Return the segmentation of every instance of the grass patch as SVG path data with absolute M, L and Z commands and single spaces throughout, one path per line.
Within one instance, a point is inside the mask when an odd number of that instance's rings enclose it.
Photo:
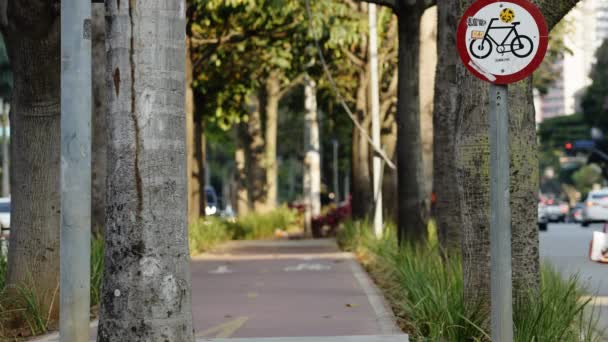
M 7 262 L 5 258 L 1 255 L 0 256 L 0 289 L 3 289 L 5 286 L 6 277 L 7 273 Z
M 269 213 L 263 214 L 252 213 L 232 221 L 214 217 L 209 217 L 189 226 L 189 241 L 190 253 L 194 255 L 206 252 L 225 241 L 234 240 L 242 240 L 265 239 L 273 238 L 277 229 L 286 231 L 295 229 L 297 225 L 297 213 L 284 206 Z
M 393 228 L 389 227 L 383 239 L 374 239 L 370 225 L 364 222 L 350 222 L 339 232 L 338 241 L 342 248 L 358 255 L 391 304 L 402 328 L 415 340 L 450 341 L 483 341 L 490 340 L 488 334 L 480 328 L 487 317 L 476 310 L 465 311 L 463 275 L 461 259 L 452 258 L 444 262 L 439 255 L 436 240 L 426 245 L 398 248 Z M 536 341 L 602 341 L 596 331 L 593 317 L 588 317 L 583 311 L 588 303 L 580 301 L 584 293 L 576 276 L 564 281 L 552 267 L 543 264 L 542 277 L 541 296 L 531 296 L 524 302 L 516 304 L 514 310 L 515 340 L 523 342 Z
M 103 277 L 104 257 L 104 242 L 103 238 L 99 237 L 94 237 L 91 242 L 91 254 L 90 295 L 91 307 L 98 305 L 100 301 L 101 289 L 102 281 Z

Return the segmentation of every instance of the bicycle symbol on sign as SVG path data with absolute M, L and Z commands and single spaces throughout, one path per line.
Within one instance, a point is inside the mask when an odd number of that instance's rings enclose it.
M 470 44 L 469 49 L 470 53 L 475 57 L 479 59 L 486 59 L 492 52 L 495 44 L 497 52 L 502 54 L 510 52 L 521 59 L 527 57 L 532 53 L 534 45 L 532 41 L 528 36 L 518 33 L 516 28 L 521 22 L 514 22 L 509 26 L 493 26 L 491 25 L 500 19 L 494 17 L 490 22 L 485 32 L 481 31 L 473 31 L 473 39 Z M 490 31 L 508 29 L 510 30 L 503 40 L 500 43 L 491 36 Z

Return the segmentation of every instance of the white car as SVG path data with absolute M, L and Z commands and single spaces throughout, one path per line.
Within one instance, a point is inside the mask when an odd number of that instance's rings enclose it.
M 11 208 L 10 203 L 10 198 L 0 198 L 0 257 L 7 257 L 8 247 L 8 243 L 10 224 L 10 212 Z
M 590 223 L 599 222 L 608 222 L 608 188 L 603 188 L 605 189 L 596 190 L 589 192 L 585 204 L 582 215 L 582 226 L 585 227 L 589 226 Z
M 10 227 L 10 221 L 11 203 L 10 198 L 6 197 L 4 198 L 0 198 L 0 225 L 2 229 L 9 229 Z

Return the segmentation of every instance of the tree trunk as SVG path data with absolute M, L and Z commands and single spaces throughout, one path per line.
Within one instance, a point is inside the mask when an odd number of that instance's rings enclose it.
M 91 219 L 92 233 L 99 236 L 103 235 L 105 224 L 106 192 L 107 158 L 107 144 L 106 140 L 107 132 L 107 119 L 106 70 L 105 19 L 105 6 L 102 4 L 92 4 L 92 30 L 93 34 L 92 47 L 92 57 L 93 61 L 92 74 L 93 104 L 92 127 L 92 178 Z
M 195 185 L 198 189 L 195 189 L 198 193 L 194 199 L 197 201 L 199 217 L 206 216 L 206 196 L 205 187 L 207 184 L 206 156 L 205 119 L 202 112 L 199 112 L 197 109 L 203 108 L 203 98 L 201 92 L 194 92 L 194 107 L 193 111 L 194 119 L 194 152 L 195 166 L 193 166 L 193 171 L 196 174 L 191 176 L 196 178 Z
M 11 138 L 11 188 L 17 190 L 12 193 L 11 230 L 7 286 L 23 286 L 34 291 L 42 313 L 50 312 L 51 319 L 58 318 L 60 206 L 60 55 L 60 16 L 49 1 L 27 1 L 11 1 L 8 6 L 8 24 L 3 30 L 14 79 L 14 86 L 10 118 Z
M 433 122 L 434 138 L 434 162 L 433 187 L 436 198 L 434 210 L 434 216 L 437 224 L 439 241 L 443 252 L 446 256 L 460 253 L 461 243 L 461 231 L 462 227 L 460 202 L 458 198 L 458 191 L 456 175 L 456 124 L 460 106 L 461 92 L 457 82 L 456 68 L 461 63 L 458 54 L 456 44 L 456 28 L 460 17 L 458 3 L 452 0 L 439 0 L 437 4 L 438 10 L 438 55 L 439 61 L 437 65 L 435 89 Z
M 484 310 L 488 311 L 490 306 L 489 239 L 489 178 L 487 105 L 488 101 L 488 84 L 473 77 L 459 62 L 457 69 L 457 86 L 467 92 L 461 92 L 462 97 L 458 111 L 456 143 L 458 198 L 461 204 L 462 226 L 462 246 L 465 294 L 466 303 L 469 308 L 479 305 Z M 510 85 L 509 98 L 509 119 L 511 160 L 512 259 L 514 300 L 526 300 L 529 293 L 540 293 L 540 270 L 539 261 L 538 230 L 536 225 L 538 181 L 538 168 L 535 121 L 531 77 L 520 82 Z M 578 2 L 565 0 L 558 1 L 540 0 L 535 2 L 545 15 L 550 29 Z M 464 10 L 471 4 L 472 0 L 460 0 L 457 9 Z
M 184 0 L 133 0 L 126 2 L 106 1 L 107 18 L 108 56 L 110 74 L 108 135 L 110 143 L 108 147 L 108 202 L 104 278 L 98 334 L 98 341 L 194 341 L 192 321 L 191 294 L 187 229 L 187 166 L 185 140 L 185 25 Z
M 428 216 L 427 201 L 423 187 L 424 181 L 420 127 L 419 82 L 418 84 L 419 68 L 419 53 L 420 43 L 419 38 L 422 10 L 414 6 L 407 6 L 397 11 L 399 26 L 399 79 L 397 113 L 397 149 L 398 171 L 398 235 L 400 243 L 426 240 L 427 236 L 426 224 Z
M 280 79 L 276 73 L 272 73 L 265 82 L 264 97 L 265 129 L 265 149 L 266 187 L 266 205 L 269 210 L 277 206 L 278 182 L 277 147 L 277 133 L 278 117 L 280 94 Z
M 424 172 L 422 177 L 423 183 L 424 198 L 427 199 L 431 198 L 433 173 L 433 102 L 434 94 L 435 74 L 437 62 L 437 10 L 435 6 L 425 10 L 421 18 L 420 31 L 420 64 L 419 68 L 420 72 L 419 78 L 420 100 L 420 118 L 422 159 Z M 427 210 L 430 210 L 430 201 L 426 200 Z
M 398 219 L 398 204 L 397 181 L 397 174 L 396 170 L 390 168 L 385 165 L 384 169 L 384 173 L 382 181 L 383 185 L 383 199 L 385 220 L 395 223 Z M 396 164 L 396 158 L 395 154 L 396 148 L 396 123 L 394 119 L 394 115 L 391 115 L 389 120 L 385 121 L 382 131 L 382 145 L 387 156 Z
M 352 180 L 352 213 L 353 219 L 362 219 L 366 218 L 370 215 L 373 202 L 372 171 L 370 167 L 371 155 L 371 148 L 367 139 L 361 133 L 357 127 L 353 127 L 351 168 Z M 355 114 L 361 126 L 369 132 L 370 120 L 368 113 L 368 86 L 368 66 L 366 65 L 365 69 L 359 73 L 358 87 L 357 89 Z
M 191 49 L 191 42 L 188 36 L 186 46 L 187 48 L 185 61 L 186 65 L 185 73 L 186 77 L 186 87 L 185 91 L 186 101 L 186 135 L 187 157 L 188 193 L 188 220 L 189 224 L 197 222 L 201 215 L 204 215 L 204 208 L 201 212 L 200 199 L 202 189 L 199 180 L 199 163 L 197 157 L 197 144 L 195 124 L 196 119 L 194 95 L 194 91 L 192 87 L 193 75 Z
M 320 215 L 321 211 L 320 193 L 321 191 L 321 161 L 318 116 L 316 94 L 316 82 L 307 76 L 305 82 L 305 108 L 306 112 L 305 121 L 305 142 L 304 144 L 306 153 L 304 163 L 304 182 L 303 186 L 306 205 L 306 213 L 305 218 L 307 227 L 306 232 L 311 234 L 311 219 Z
M 10 105 L 5 105 L 2 111 L 2 119 L 1 117 L 2 125 L 2 197 L 10 197 L 10 152 L 9 148 L 10 144 L 9 133 L 8 135 L 9 129 L 8 128 L 9 122 L 8 118 L 10 110 Z
M 253 210 L 257 212 L 267 212 L 266 199 L 267 188 L 266 184 L 265 155 L 264 139 L 262 127 L 262 123 L 260 109 L 260 98 L 252 95 L 249 100 L 248 109 L 249 114 L 247 124 L 247 144 L 245 150 L 246 156 L 247 178 L 247 182 L 250 205 Z
M 247 130 L 244 123 L 239 123 L 236 132 L 236 139 L 237 145 L 235 153 L 235 164 L 236 202 L 236 211 L 239 217 L 247 215 L 250 209 L 250 204 L 247 183 L 247 167 L 246 162 Z

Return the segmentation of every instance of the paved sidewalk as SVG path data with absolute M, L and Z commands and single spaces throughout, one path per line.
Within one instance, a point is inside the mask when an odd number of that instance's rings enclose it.
M 232 242 L 213 252 L 192 258 L 192 287 L 194 326 L 198 341 L 235 342 L 407 342 L 407 336 L 402 334 L 396 325 L 392 314 L 378 290 L 355 259 L 352 254 L 340 252 L 333 240 L 301 240 L 297 241 L 254 241 Z M 56 337 L 43 341 L 57 341 Z M 92 328 L 92 339 L 95 332 L 96 328 Z

